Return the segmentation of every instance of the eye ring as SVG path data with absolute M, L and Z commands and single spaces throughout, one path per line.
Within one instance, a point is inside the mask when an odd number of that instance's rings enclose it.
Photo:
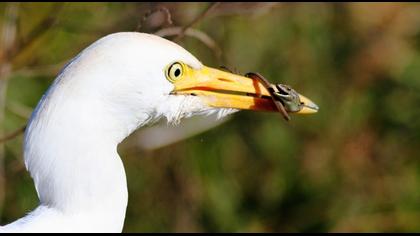
M 183 64 L 179 62 L 176 62 L 172 64 L 168 67 L 166 74 L 167 79 L 172 83 L 178 80 L 183 77 L 184 71 L 184 66 Z

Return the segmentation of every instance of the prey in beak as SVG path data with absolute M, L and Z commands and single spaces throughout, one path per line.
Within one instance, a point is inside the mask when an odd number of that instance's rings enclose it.
M 286 120 L 290 120 L 289 113 L 296 114 L 308 114 L 318 112 L 318 106 L 309 99 L 293 90 L 290 86 L 279 84 L 271 84 L 262 76 L 256 73 L 249 73 L 244 76 L 204 66 L 200 69 L 194 69 L 181 62 L 174 62 L 166 68 L 166 78 L 174 84 L 174 89 L 171 94 L 177 95 L 192 95 L 199 96 L 208 106 L 220 108 L 230 108 L 248 110 L 280 112 Z
M 318 111 L 318 106 L 304 96 L 300 95 L 293 89 L 290 86 L 281 84 L 272 84 L 266 79 L 261 75 L 257 73 L 250 72 L 244 76 L 260 81 L 269 92 L 271 95 L 271 97 L 279 112 L 281 113 L 285 120 L 289 121 L 291 119 L 287 112 L 294 113 L 313 113 Z

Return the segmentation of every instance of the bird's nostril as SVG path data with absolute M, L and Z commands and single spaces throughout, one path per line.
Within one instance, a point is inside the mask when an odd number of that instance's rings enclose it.
M 232 80 L 224 78 L 218 78 L 219 81 L 228 82 L 234 82 Z

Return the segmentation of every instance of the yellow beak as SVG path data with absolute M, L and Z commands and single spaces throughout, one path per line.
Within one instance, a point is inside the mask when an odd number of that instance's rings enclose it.
M 204 67 L 198 70 L 187 67 L 181 79 L 174 82 L 175 90 L 174 88 L 173 94 L 187 94 L 200 96 L 210 107 L 229 108 L 264 111 L 278 111 L 267 89 L 258 80 L 220 70 L 219 70 L 204 66 Z M 304 114 L 308 114 L 317 112 L 318 108 L 312 101 L 304 96 L 299 94 L 300 100 L 304 107 L 299 111 L 294 113 Z

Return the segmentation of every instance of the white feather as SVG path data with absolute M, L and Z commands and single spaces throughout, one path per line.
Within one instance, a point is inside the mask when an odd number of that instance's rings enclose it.
M 199 114 L 210 114 L 219 111 L 219 118 L 235 110 L 215 109 L 205 106 L 197 96 L 172 96 L 168 94 L 173 90 L 173 85 L 165 79 L 164 68 L 172 62 L 181 61 L 194 68 L 201 68 L 202 64 L 186 50 L 174 43 L 153 35 L 126 32 L 109 35 L 95 42 L 72 60 L 59 75 L 39 103 L 31 118 L 25 135 L 24 152 L 25 164 L 33 179 L 39 198 L 40 206 L 21 219 L 0 228 L 1 232 L 122 232 L 128 198 L 125 173 L 122 162 L 117 152 L 117 145 L 137 128 L 164 117 L 171 123 L 177 124 L 181 118 Z

